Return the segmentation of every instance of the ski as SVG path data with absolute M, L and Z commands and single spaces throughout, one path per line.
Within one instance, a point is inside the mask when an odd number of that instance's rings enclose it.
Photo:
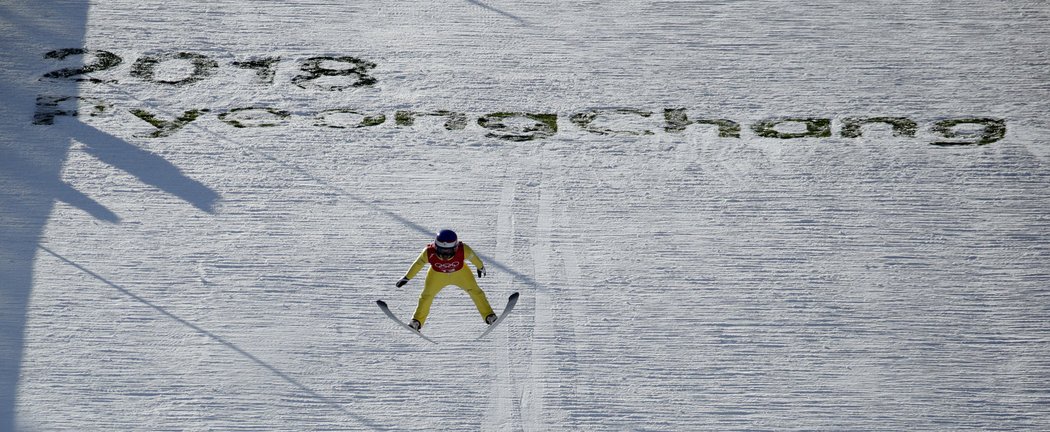
M 519 292 L 515 292 L 509 296 L 508 302 L 502 313 L 500 315 L 495 322 L 494 322 L 479 336 L 474 340 L 480 340 L 490 333 L 494 329 L 495 329 L 513 309 L 517 301 L 519 296 Z
M 385 314 L 388 317 L 394 321 L 402 327 L 408 330 L 412 333 L 431 343 L 436 344 L 436 342 L 424 335 L 420 332 L 412 328 L 396 317 L 390 310 L 387 304 L 382 300 L 377 300 L 376 303 L 379 307 Z

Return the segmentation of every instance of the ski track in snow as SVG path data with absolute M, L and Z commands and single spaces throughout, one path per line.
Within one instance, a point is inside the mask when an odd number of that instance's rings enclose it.
M 509 339 L 505 331 L 488 335 L 491 340 L 500 340 L 502 343 L 493 359 L 496 376 L 491 385 L 488 413 L 481 423 L 484 428 L 501 431 L 514 430 L 514 425 L 521 424 L 520 415 L 516 415 L 516 407 L 520 406 L 520 399 L 516 398 L 514 392 L 516 385 L 511 358 L 512 352 L 508 343 Z M 508 261 L 513 255 L 515 234 L 514 204 L 516 187 L 516 179 L 505 179 L 500 195 L 498 213 L 496 218 L 497 228 L 495 238 L 497 246 L 495 253 L 496 259 L 502 262 Z M 501 292 L 512 292 L 512 281 L 504 278 L 498 286 Z M 498 296 L 490 295 L 494 309 L 499 309 Z
M 1050 7 L 1041 2 L 788 2 L 538 1 L 364 2 L 141 1 L 41 2 L 19 0 L 0 6 L 0 95 L 0 425 L 0 430 L 38 431 L 289 430 L 871 430 L 1050 430 L 1050 139 Z M 402 318 L 412 315 L 423 278 L 393 287 L 435 229 L 451 226 L 486 259 L 489 275 L 479 280 L 497 311 L 511 292 L 522 292 L 516 311 L 483 341 L 472 341 L 485 328 L 467 295 L 453 286 L 440 293 L 424 330 L 437 347 L 396 328 L 373 304 L 380 297 Z M 292 84 L 303 61 L 316 56 L 355 56 L 375 63 L 374 85 L 331 92 Z M 218 61 L 213 76 L 182 87 L 155 83 L 131 74 L 139 58 L 173 52 L 196 52 Z M 521 143 L 488 137 L 477 117 L 506 110 L 558 114 L 556 135 Z M 933 121 L 962 116 L 1005 118 L 1006 137 L 986 146 L 934 147 Z M 42 74 L 81 63 L 43 58 L 48 51 L 77 47 L 113 51 L 125 62 L 88 76 L 103 82 L 44 79 Z M 752 124 L 782 115 L 832 118 L 832 137 L 782 140 L 756 137 Z M 863 138 L 841 138 L 843 118 L 902 115 L 919 123 L 917 137 L 894 137 L 885 126 L 866 127 Z M 694 125 L 682 132 L 664 131 L 664 108 L 685 108 L 690 119 L 721 117 L 741 123 L 741 138 L 719 138 L 714 129 Z M 60 117 L 50 126 L 31 124 L 39 95 L 81 95 L 79 118 Z M 275 108 L 291 114 L 274 127 L 233 127 L 219 115 L 246 106 Z M 318 113 L 336 108 L 387 116 L 380 126 L 337 129 L 319 125 Z M 201 107 L 210 110 L 167 137 L 149 138 L 158 129 L 130 112 L 140 108 L 167 122 Z M 395 123 L 396 110 L 464 112 L 463 130 L 446 130 L 444 117 L 418 116 L 411 128 Z M 598 116 L 593 127 L 652 134 L 592 133 L 573 123 L 572 114 L 622 107 L 635 114 Z M 271 83 L 232 62 L 279 56 Z M 191 64 L 170 61 L 156 73 L 174 80 L 192 71 Z
M 552 291 L 549 287 L 553 281 L 551 267 L 552 203 L 551 192 L 543 187 L 541 179 L 536 212 L 536 228 L 532 237 L 531 252 L 534 264 L 533 269 L 537 283 L 533 292 L 533 333 L 531 337 L 529 377 L 523 398 L 523 421 L 527 425 L 526 430 L 540 431 L 549 429 L 548 423 L 557 419 L 547 406 L 548 383 L 551 378 L 549 360 L 552 356 L 551 350 L 555 345 L 553 330 L 554 323 Z M 537 177 L 544 174 L 536 172 Z

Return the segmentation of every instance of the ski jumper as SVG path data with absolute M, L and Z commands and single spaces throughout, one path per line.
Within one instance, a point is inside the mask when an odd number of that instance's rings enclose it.
M 472 270 L 466 265 L 466 261 L 471 262 L 475 267 L 480 268 L 485 267 L 482 261 L 467 244 L 459 242 L 453 256 L 446 260 L 438 256 L 436 247 L 434 243 L 428 244 L 403 278 L 411 279 L 417 275 L 426 264 L 430 264 L 425 279 L 423 288 L 413 318 L 423 324 L 429 314 L 432 303 L 436 295 L 446 286 L 455 285 L 467 292 L 477 308 L 483 319 L 489 315 L 494 313 L 485 294 L 478 285 Z

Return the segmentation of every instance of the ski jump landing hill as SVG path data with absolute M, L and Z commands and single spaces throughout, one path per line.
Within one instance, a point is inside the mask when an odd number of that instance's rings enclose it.
M 0 431 L 319 430 L 1050 430 L 1050 175 L 1050 8 L 1043 2 L 989 1 L 460 1 L 353 2 L 213 0 L 208 2 L 15 0 L 0 6 Z M 434 231 L 453 227 L 489 264 L 482 285 L 495 304 L 520 291 L 516 311 L 481 343 L 472 339 L 485 327 L 465 294 L 451 287 L 438 297 L 425 332 L 438 346 L 403 332 L 374 306 L 381 297 L 399 317 L 410 316 L 421 285 L 392 287 Z

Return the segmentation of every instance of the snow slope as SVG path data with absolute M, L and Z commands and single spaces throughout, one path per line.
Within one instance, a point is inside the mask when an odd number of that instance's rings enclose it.
M 1043 2 L 532 1 L 354 2 L 213 0 L 206 2 L 22 0 L 0 5 L 0 95 L 0 311 L 0 430 L 887 430 L 1050 430 L 1050 149 L 1050 8 Z M 491 274 L 480 281 L 497 309 L 514 290 L 523 293 L 516 311 L 486 342 L 471 341 L 485 327 L 464 293 L 451 287 L 437 299 L 425 332 L 440 343 L 432 346 L 394 326 L 373 304 L 381 297 L 401 316 L 410 316 L 422 281 L 393 287 L 434 231 L 449 226 L 484 256 Z M 787 118 L 830 119 L 830 136 L 763 138 L 761 124 Z M 915 136 L 895 136 L 887 124 L 869 124 L 858 139 L 842 136 L 851 118 L 900 117 L 915 122 Z M 740 126 L 738 135 L 699 123 L 679 128 L 667 118 L 724 119 Z M 106 65 L 89 74 L 44 77 L 84 63 Z M 804 123 L 789 120 L 772 129 L 781 135 L 805 133 Z M 991 119 L 985 123 L 936 128 L 950 119 Z M 982 132 L 995 141 L 985 145 L 930 145 L 978 141 Z M 995 136 L 994 121 L 1005 122 L 1005 137 Z

